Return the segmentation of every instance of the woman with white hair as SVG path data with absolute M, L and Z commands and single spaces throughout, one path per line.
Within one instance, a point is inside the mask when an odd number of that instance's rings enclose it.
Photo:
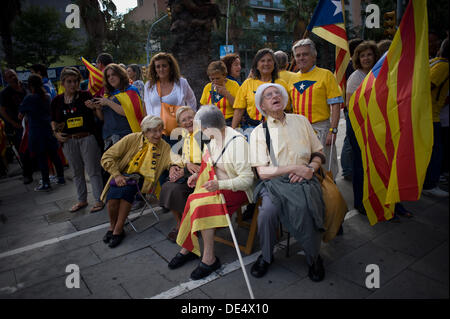
M 228 212 L 230 215 L 243 205 L 252 200 L 252 188 L 254 176 L 247 158 L 249 150 L 248 143 L 242 134 L 225 125 L 225 119 L 221 111 L 215 105 L 205 105 L 195 115 L 195 122 L 200 124 L 202 132 L 212 139 L 208 146 L 217 179 L 210 180 L 201 186 L 210 192 L 219 191 L 224 197 Z M 196 280 L 206 277 L 221 266 L 219 259 L 214 253 L 214 234 L 215 228 L 200 229 L 204 245 L 202 259 L 198 266 L 191 274 L 191 279 Z M 169 262 L 168 267 L 173 270 L 180 267 L 189 261 L 197 258 L 197 252 L 191 252 L 183 247 L 177 255 Z M 184 214 L 189 214 L 190 211 L 201 210 L 202 204 L 195 200 L 190 202 L 190 210 L 185 209 Z M 189 187 L 195 188 L 199 174 L 195 173 L 189 178 L 187 183 Z M 184 216 L 180 229 L 190 226 L 190 216 Z M 177 238 L 177 243 L 182 247 L 184 240 L 180 231 Z M 191 196 L 196 196 L 195 191 Z
M 320 183 L 313 174 L 325 161 L 325 157 L 322 151 L 323 147 L 308 120 L 302 115 L 284 113 L 288 100 L 287 92 L 283 87 L 277 84 L 268 83 L 258 87 L 255 97 L 255 104 L 259 111 L 267 118 L 266 122 L 256 127 L 251 134 L 250 141 L 251 166 L 255 167 L 261 180 L 254 190 L 254 202 L 259 196 L 262 200 L 259 208 L 258 223 L 258 231 L 262 253 L 251 269 L 251 274 L 258 278 L 264 276 L 273 260 L 273 252 L 279 220 L 289 231 L 303 247 L 309 268 L 309 277 L 314 281 L 321 281 L 324 276 L 323 264 L 319 254 L 323 227 L 323 222 L 325 210 Z
M 113 248 L 120 244 L 125 235 L 123 228 L 127 217 L 129 213 L 138 190 L 137 186 L 131 182 L 130 175 L 135 174 L 141 175 L 138 184 L 142 193 L 147 193 L 155 187 L 162 172 L 170 168 L 170 176 L 174 176 L 176 164 L 182 167 L 182 163 L 178 161 L 176 156 L 171 156 L 170 146 L 166 142 L 162 140 L 163 122 L 159 117 L 148 115 L 142 121 L 140 125 L 142 132 L 132 133 L 124 137 L 105 152 L 101 160 L 101 164 L 106 171 L 111 175 L 105 187 L 101 197 L 103 201 L 106 197 L 108 213 L 110 218 L 110 227 L 103 239 L 104 243 L 109 243 L 109 247 Z
M 182 138 L 178 145 L 180 146 L 178 152 L 184 165 L 184 169 L 180 169 L 174 177 L 174 181 L 165 182 L 162 186 L 159 199 L 160 206 L 171 211 L 175 218 L 177 226 L 171 230 L 167 237 L 171 241 L 175 243 L 178 234 L 178 230 L 181 223 L 181 219 L 188 196 L 195 190 L 187 185 L 187 181 L 190 176 L 200 171 L 201 157 L 204 144 L 207 140 L 200 130 L 194 130 L 194 119 L 196 112 L 188 106 L 181 106 L 176 113 L 176 117 L 179 127 L 174 130 L 181 130 L 181 134 Z

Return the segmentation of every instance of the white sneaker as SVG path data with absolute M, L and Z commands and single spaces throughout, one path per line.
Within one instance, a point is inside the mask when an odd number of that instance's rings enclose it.
M 424 189 L 422 193 L 427 196 L 436 197 L 448 197 L 449 195 L 449 193 L 443 190 L 438 187 L 435 187 L 435 188 L 427 190 Z

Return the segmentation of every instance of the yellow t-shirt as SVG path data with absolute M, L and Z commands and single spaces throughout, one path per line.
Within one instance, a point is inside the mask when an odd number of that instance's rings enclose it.
M 289 84 L 289 95 L 292 102 L 293 109 L 293 113 L 303 115 L 312 123 L 323 121 L 329 119 L 330 115 L 330 108 L 328 104 L 343 103 L 342 91 L 339 87 L 335 76 L 328 70 L 315 66 L 313 69 L 306 73 L 297 72 L 293 75 Z
M 200 101 L 201 105 L 213 104 L 219 108 L 222 112 L 225 118 L 225 119 L 232 118 L 234 113 L 233 106 L 227 98 L 221 95 L 217 92 L 211 90 L 212 83 L 208 83 L 204 88 Z M 227 79 L 225 83 L 225 87 L 230 93 L 235 98 L 239 89 L 239 84 L 235 81 L 229 80 Z
M 261 113 L 257 109 L 255 103 L 255 95 L 258 87 L 265 83 L 271 83 L 269 82 L 264 82 L 257 79 L 247 78 L 243 83 L 239 89 L 233 107 L 235 109 L 246 109 L 248 114 L 251 119 L 261 121 L 262 117 Z M 274 83 L 282 85 L 289 93 L 287 83 L 281 79 L 277 79 Z M 289 98 L 288 106 L 289 108 L 290 100 Z
M 449 91 L 449 64 L 447 59 L 438 57 L 431 60 L 430 63 L 430 79 L 432 84 L 434 84 L 434 88 L 431 90 L 432 106 L 433 122 L 440 122 L 440 114 L 441 110 L 445 103 L 445 101 Z
M 296 73 L 285 70 L 281 70 L 283 71 L 279 71 L 279 78 L 283 80 L 287 84 L 289 83 L 293 75 L 297 74 Z

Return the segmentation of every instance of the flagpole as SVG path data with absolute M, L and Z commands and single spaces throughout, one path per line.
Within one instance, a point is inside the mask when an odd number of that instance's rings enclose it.
M 226 216 L 228 224 L 232 237 L 233 241 L 239 260 L 244 276 L 251 299 L 255 299 L 247 274 L 246 269 L 243 262 L 242 257 L 236 237 L 234 231 L 233 227 L 231 223 L 231 220 L 228 213 L 225 213 Z M 223 194 L 221 192 L 220 194 L 221 198 L 223 202 L 224 203 L 225 203 L 225 199 Z

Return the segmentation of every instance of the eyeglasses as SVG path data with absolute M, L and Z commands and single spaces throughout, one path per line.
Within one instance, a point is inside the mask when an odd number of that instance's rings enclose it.
M 282 95 L 281 92 L 278 91 L 274 91 L 269 93 L 265 95 L 262 96 L 266 99 L 271 99 L 276 96 L 280 96 Z

